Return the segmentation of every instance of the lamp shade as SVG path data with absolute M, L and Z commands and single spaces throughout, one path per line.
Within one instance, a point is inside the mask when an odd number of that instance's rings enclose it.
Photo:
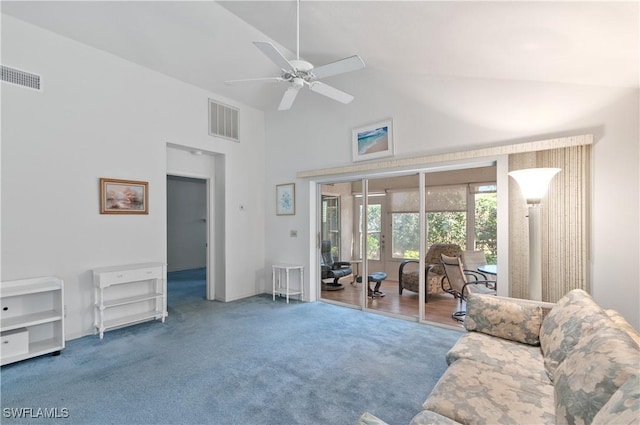
M 508 174 L 516 180 L 528 204 L 538 204 L 545 195 L 548 189 L 548 186 L 551 180 L 562 169 L 558 168 L 532 168 L 530 169 L 525 169 L 509 172 Z

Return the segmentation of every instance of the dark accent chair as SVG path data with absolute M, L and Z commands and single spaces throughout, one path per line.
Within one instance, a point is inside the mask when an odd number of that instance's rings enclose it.
M 453 244 L 432 244 L 425 257 L 425 281 L 426 285 L 425 298 L 426 303 L 429 294 L 439 294 L 448 292 L 448 285 L 445 281 L 446 277 L 442 267 L 440 255 L 443 253 L 450 256 L 458 256 L 462 255 L 462 250 L 459 245 Z M 399 287 L 399 294 L 401 295 L 405 289 L 415 292 L 419 292 L 419 272 L 417 267 L 419 260 L 405 260 L 400 264 L 398 277 Z
M 323 281 L 323 289 L 328 290 L 333 290 L 344 289 L 344 286 L 337 281 L 341 278 L 352 274 L 351 263 L 342 261 L 335 261 L 333 257 L 331 246 L 331 241 L 327 240 L 323 240 L 321 243 L 321 278 Z M 333 282 L 327 283 L 324 282 L 325 279 L 333 279 Z

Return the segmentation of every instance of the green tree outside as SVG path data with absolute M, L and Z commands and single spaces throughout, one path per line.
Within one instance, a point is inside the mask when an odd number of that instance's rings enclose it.
M 475 249 L 484 251 L 489 263 L 497 264 L 497 222 L 496 218 L 497 204 L 497 197 L 495 193 L 476 195 L 475 216 Z M 466 212 L 428 212 L 427 216 L 428 236 L 427 246 L 436 243 L 452 243 L 457 244 L 464 248 L 466 244 Z M 393 213 L 392 217 L 393 239 L 393 258 L 419 259 L 419 213 Z

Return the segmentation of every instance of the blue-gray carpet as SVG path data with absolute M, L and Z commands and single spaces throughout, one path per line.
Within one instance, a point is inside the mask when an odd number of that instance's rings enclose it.
M 462 333 L 321 303 L 273 301 L 269 294 L 227 303 L 205 301 L 202 287 L 185 277 L 180 288 L 169 285 L 169 316 L 166 323 L 151 322 L 107 332 L 103 340 L 90 336 L 70 341 L 60 357 L 45 356 L 1 367 L 2 423 L 43 423 L 52 421 L 36 417 L 39 409 L 57 409 L 59 424 L 324 424 L 330 425 L 354 424 L 361 413 L 368 410 L 392 424 L 406 424 L 419 411 L 421 404 L 446 368 L 444 355 Z M 13 418 L 7 409 L 32 408 L 28 418 Z

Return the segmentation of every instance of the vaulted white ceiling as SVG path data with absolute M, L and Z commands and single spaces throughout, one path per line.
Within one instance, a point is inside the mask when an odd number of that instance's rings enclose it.
M 639 87 L 639 2 L 583 2 L 333 1 L 301 0 L 300 55 L 317 66 L 355 54 L 360 55 L 368 67 L 364 70 L 329 78 L 325 82 L 347 92 L 386 85 L 409 92 L 424 78 L 481 79 L 496 81 L 526 81 L 616 87 Z M 279 75 L 279 70 L 251 42 L 255 40 L 274 41 L 293 59 L 296 51 L 296 1 L 215 1 L 67 2 L 1 2 L 2 12 L 181 80 L 261 109 L 276 109 L 284 90 L 281 84 L 225 86 L 225 80 Z

